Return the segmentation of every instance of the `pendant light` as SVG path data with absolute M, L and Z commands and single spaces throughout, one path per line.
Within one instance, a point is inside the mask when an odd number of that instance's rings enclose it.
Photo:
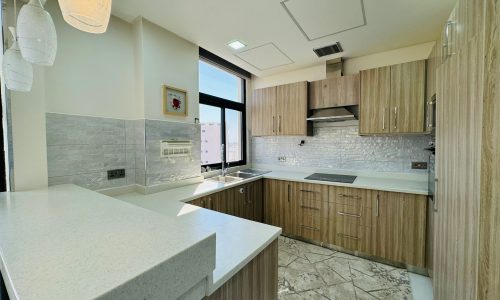
M 11 47 L 4 53 L 2 64 L 2 71 L 4 80 L 7 88 L 13 91 L 27 92 L 31 91 L 33 80 L 33 72 L 32 65 L 23 58 L 20 51 L 16 38 L 16 33 L 14 27 L 8 27 L 13 36 L 13 43 Z
M 21 52 L 25 60 L 34 64 L 49 66 L 53 65 L 57 51 L 57 35 L 53 21 L 49 13 L 45 11 L 40 0 L 30 0 L 29 3 L 24 5 L 21 9 L 18 18 L 17 25 L 18 41 Z
M 104 33 L 107 29 L 111 12 L 112 0 L 59 0 L 59 4 L 65 21 L 72 26 L 82 31 L 99 34 L 100 33 Z

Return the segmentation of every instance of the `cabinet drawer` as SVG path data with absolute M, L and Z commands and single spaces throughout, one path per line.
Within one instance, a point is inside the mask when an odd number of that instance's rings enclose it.
M 305 203 L 309 203 L 309 201 L 328 201 L 328 186 L 324 185 L 317 184 L 299 183 L 293 183 L 293 193 L 292 197 L 294 201 L 302 201 Z
M 313 240 L 320 240 L 322 236 L 322 232 L 320 224 L 321 223 L 314 220 L 316 219 L 313 218 L 309 220 L 307 218 L 297 223 L 294 234 L 301 237 Z
M 315 213 L 302 213 L 304 214 L 300 214 L 299 218 L 296 221 L 297 226 L 302 227 L 302 226 L 311 227 L 318 229 L 321 229 L 321 225 L 322 221 L 320 215 Z
M 330 187 L 329 194 L 329 201 L 335 203 L 349 205 L 353 206 L 368 207 L 372 207 L 371 195 L 372 191 L 370 190 L 350 188 L 348 187 Z
M 372 213 L 371 208 L 366 207 L 341 204 L 335 203 L 330 203 L 330 211 L 329 213 L 330 219 L 335 220 L 338 222 L 347 222 L 354 223 L 360 226 L 370 227 L 372 222 Z
M 369 227 L 359 226 L 352 223 L 345 223 L 343 224 L 336 224 L 337 229 L 334 238 L 334 244 L 341 247 L 355 251 L 367 252 L 367 249 L 369 249 L 369 243 L 370 229 Z

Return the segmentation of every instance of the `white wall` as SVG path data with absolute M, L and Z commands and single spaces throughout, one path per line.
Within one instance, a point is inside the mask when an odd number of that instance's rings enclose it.
M 370 55 L 349 59 L 344 62 L 344 74 L 354 74 L 362 70 L 397 64 L 419 60 L 427 59 L 431 52 L 435 42 L 430 42 L 428 43 L 420 44 L 408 47 L 396 49 Z
M 45 68 L 46 102 L 46 112 L 52 112 L 104 117 L 131 119 L 139 117 L 135 109 L 134 44 L 133 25 L 115 17 L 111 18 L 107 32 L 99 35 L 82 32 L 68 25 L 63 19 L 57 1 L 48 1 L 46 8 L 51 14 L 55 24 L 58 36 L 58 52 L 54 66 Z
M 198 46 L 144 19 L 143 18 L 142 23 L 144 82 L 144 114 L 146 119 L 167 120 L 193 123 L 195 118 L 199 117 L 199 110 L 198 106 L 199 100 L 198 66 L 199 56 Z M 188 117 L 167 116 L 163 114 L 163 109 L 162 86 L 164 84 L 182 89 L 188 91 Z
M 45 121 L 45 87 L 42 67 L 34 66 L 34 73 L 35 78 L 31 93 L 11 92 L 12 139 L 13 147 L 14 177 L 13 190 L 18 191 L 46 187 L 48 179 L 47 166 L 46 132 Z
M 428 58 L 434 44 L 433 42 L 396 49 L 388 51 L 360 57 L 347 59 L 344 62 L 344 74 L 353 74 L 357 73 L 361 70 L 396 64 L 424 59 Z M 254 77 L 252 80 L 253 89 L 261 88 L 301 81 L 314 81 L 326 78 L 326 67 L 325 62 L 315 66 L 292 71 L 264 77 Z
M 46 112 L 126 119 L 138 119 L 145 118 L 186 122 L 192 123 L 198 115 L 198 46 L 191 43 L 145 20 L 141 20 L 140 24 L 131 24 L 115 17 L 111 18 L 107 32 L 101 35 L 89 34 L 74 29 L 63 20 L 57 1 L 48 1 L 46 8 L 51 14 L 55 24 L 58 36 L 58 53 L 53 67 L 36 67 L 33 90 L 29 93 L 12 93 L 11 99 L 14 173 L 14 190 L 25 190 L 47 186 L 47 155 L 45 121 Z M 162 110 L 162 83 L 188 90 L 189 96 L 189 116 L 185 118 L 165 117 Z
M 303 81 L 313 81 L 320 80 L 326 78 L 326 65 L 327 64 L 323 63 L 318 65 L 302 69 L 292 71 L 284 73 L 277 74 L 265 77 L 259 77 L 253 76 L 252 81 L 253 89 L 263 88 L 273 86 L 296 82 Z

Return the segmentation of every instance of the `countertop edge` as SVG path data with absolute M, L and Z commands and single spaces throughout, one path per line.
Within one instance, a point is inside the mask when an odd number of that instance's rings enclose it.
M 241 270 L 251 261 L 256 257 L 267 247 L 279 237 L 282 232 L 281 227 L 275 234 L 264 243 L 254 251 L 247 256 L 242 262 L 228 272 L 223 276 L 210 284 L 207 290 L 207 296 L 209 296 L 222 286 L 231 278 Z

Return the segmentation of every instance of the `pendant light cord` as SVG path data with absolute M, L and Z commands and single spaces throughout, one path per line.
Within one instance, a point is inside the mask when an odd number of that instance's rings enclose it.
M 13 0 L 14 4 L 14 23 L 15 23 L 14 25 L 16 28 L 17 24 L 17 0 Z

